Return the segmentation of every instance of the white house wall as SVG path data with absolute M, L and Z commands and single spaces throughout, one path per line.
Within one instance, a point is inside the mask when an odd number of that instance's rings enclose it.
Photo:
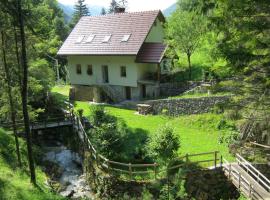
M 152 42 L 163 43 L 164 41 L 165 35 L 163 26 L 159 19 L 156 19 L 156 25 L 153 25 L 151 30 L 148 35 L 145 41 L 146 42 Z
M 128 86 L 133 87 L 137 87 L 137 78 L 138 76 L 137 63 L 135 63 L 135 56 L 68 56 L 68 66 L 70 75 L 71 85 L 99 85 L 103 83 L 102 78 L 102 66 L 107 64 L 108 68 L 109 80 L 109 85 Z M 127 77 L 121 77 L 120 70 L 121 65 L 126 67 L 126 71 Z M 87 72 L 88 65 L 92 65 L 93 69 L 93 75 L 89 76 Z M 81 65 L 82 73 L 77 75 L 76 71 L 76 67 L 77 63 Z

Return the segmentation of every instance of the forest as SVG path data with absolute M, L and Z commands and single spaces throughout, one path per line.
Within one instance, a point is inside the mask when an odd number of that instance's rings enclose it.
M 213 93 L 229 93 L 232 97 L 227 104 L 216 108 L 216 112 L 222 115 L 222 119 L 216 115 L 206 116 L 210 126 L 218 121 L 218 126 L 230 129 L 226 137 L 240 148 L 248 141 L 254 141 L 269 146 L 270 137 L 270 0 L 178 0 L 176 9 L 163 25 L 165 30 L 166 37 L 164 41 L 168 46 L 165 56 L 171 60 L 171 76 L 165 80 L 171 82 L 183 82 L 203 80 L 210 80 L 216 83 L 211 89 Z M 1 0 L 0 5 L 0 132 L 0 199 L 63 199 L 56 192 L 44 186 L 45 175 L 38 163 L 38 147 L 33 143 L 34 137 L 30 129 L 31 121 L 44 119 L 60 112 L 60 107 L 64 108 L 62 100 L 69 97 L 57 97 L 53 91 L 58 85 L 69 85 L 67 62 L 66 58 L 57 56 L 58 50 L 81 17 L 91 15 L 84 0 L 78 0 L 74 7 L 75 12 L 70 22 L 65 21 L 63 11 L 56 0 Z M 87 106 L 84 112 L 91 112 L 91 121 L 97 128 L 90 131 L 88 135 L 94 135 L 93 140 L 99 151 L 110 158 L 127 161 L 130 155 L 134 160 L 147 161 L 157 159 L 165 166 L 178 150 L 182 148 L 181 140 L 173 134 L 174 130 L 167 126 L 157 128 L 156 135 L 151 135 L 147 141 L 138 137 L 133 149 L 128 138 L 132 132 L 125 120 L 130 119 L 128 111 L 121 112 L 112 107 L 108 107 L 109 113 L 105 112 L 103 108 L 91 107 Z M 185 199 L 189 199 L 181 184 L 174 179 L 171 190 L 167 189 L 168 183 L 155 186 L 155 190 L 159 190 L 159 199 Z M 128 2 L 124 0 L 120 1 L 112 0 L 109 7 L 101 10 L 101 15 L 117 13 L 118 7 L 127 7 Z M 204 126 L 203 122 L 193 127 L 188 123 L 190 119 L 204 120 L 200 116 L 180 121 L 189 127 L 199 129 Z M 150 199 L 155 198 L 148 191 L 143 190 L 143 199 Z M 162 122 L 167 120 L 161 117 L 153 119 L 153 124 Z M 81 102 L 77 102 L 77 112 L 86 105 Z M 3 125 L 7 123 L 12 124 L 8 129 Z M 12 181 L 8 182 L 9 178 L 14 172 Z M 123 120 L 117 119 L 117 115 L 122 116 Z M 21 132 L 25 133 L 25 137 L 20 137 Z M 177 124 L 173 118 L 167 119 Z M 143 134 L 138 130 L 133 133 Z M 111 140 L 117 141 L 110 145 Z M 112 112 L 116 116 L 109 116 Z M 119 150 L 124 153 L 118 154 Z M 141 143 L 148 145 L 144 147 Z M 130 145 L 127 149 L 126 144 Z

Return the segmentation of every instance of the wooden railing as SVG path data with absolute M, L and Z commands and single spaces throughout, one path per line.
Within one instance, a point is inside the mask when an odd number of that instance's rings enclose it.
M 238 154 L 236 154 L 236 158 L 239 166 L 240 166 L 249 174 L 256 180 L 258 184 L 259 184 L 269 192 L 270 192 L 270 183 L 269 179 L 265 176 L 259 171 L 251 164 L 246 160 Z
M 240 191 L 247 197 L 251 199 L 260 200 L 264 200 L 264 196 L 263 198 L 260 193 L 256 187 L 254 187 L 254 185 L 244 177 L 244 175 L 240 173 L 238 169 L 236 168 L 234 164 L 230 163 L 225 159 L 223 157 L 223 169 L 225 173 L 228 177 L 235 185 L 238 189 Z
M 61 125 L 61 122 L 65 122 L 74 120 L 74 117 L 72 113 L 67 113 L 69 114 L 62 114 L 50 116 L 49 118 L 40 119 L 38 120 L 30 121 L 30 128 L 34 128 L 36 126 L 41 126 L 41 125 L 46 127 L 47 125 L 51 123 L 55 123 L 59 125 Z M 5 128 L 10 128 L 12 127 L 12 123 L 10 122 L 2 122 L 0 125 L 1 126 Z M 24 121 L 22 120 L 17 120 L 16 123 L 17 127 L 21 127 L 24 126 Z
M 182 163 L 177 165 L 166 168 L 162 167 L 160 164 L 156 163 L 139 164 L 125 163 L 114 161 L 108 159 L 102 155 L 98 153 L 98 152 L 93 145 L 84 129 L 84 128 L 78 117 L 75 117 L 74 123 L 75 122 L 74 126 L 79 134 L 80 139 L 84 141 L 89 151 L 91 156 L 96 160 L 97 165 L 108 172 L 113 173 L 119 173 L 125 176 L 130 180 L 143 180 L 143 181 L 156 179 L 165 177 L 166 173 L 172 170 L 178 169 L 185 166 L 187 163 L 201 165 L 199 164 L 212 163 L 207 167 L 217 167 L 219 161 L 222 163 L 221 159 L 219 157 L 219 152 L 217 151 L 203 153 L 195 154 L 187 154 L 179 158 L 179 160 L 183 161 Z M 146 180 L 145 176 L 149 176 Z M 140 176 L 139 178 L 136 176 Z M 205 157 L 207 158 L 200 158 Z

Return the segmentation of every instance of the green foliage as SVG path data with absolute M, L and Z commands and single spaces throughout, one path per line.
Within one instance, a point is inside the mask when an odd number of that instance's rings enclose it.
M 180 147 L 180 141 L 179 136 L 175 134 L 174 129 L 167 124 L 166 125 L 159 128 L 155 134 L 150 137 L 147 147 L 149 155 L 154 158 L 156 159 L 160 159 L 161 161 L 165 162 L 171 159 L 175 156 L 177 151 Z
M 100 126 L 101 127 L 96 127 L 94 131 L 91 134 L 91 139 L 92 137 L 95 145 L 96 145 L 98 152 L 110 159 L 119 159 L 119 151 L 120 153 L 123 146 L 124 141 L 123 140 L 123 136 L 126 134 L 124 125 L 121 123 L 113 122 L 115 123 L 105 123 Z
M 15 145 L 13 136 L 9 133 L 0 128 L 0 189 L 0 200 L 27 200 L 31 199 L 40 200 L 63 200 L 66 199 L 51 192 L 47 186 L 45 186 L 46 176 L 38 167 L 37 172 L 37 179 L 38 187 L 32 186 L 29 181 L 29 175 L 27 169 L 27 154 L 26 145 L 24 141 L 20 139 L 21 148 L 21 152 L 23 163 L 23 169 L 21 170 L 16 168 L 17 164 Z
M 189 79 L 193 78 L 191 72 L 191 57 L 200 44 L 204 33 L 206 29 L 206 19 L 202 15 L 198 15 L 198 13 L 194 11 L 187 11 L 183 10 L 179 7 L 172 15 L 169 19 L 166 26 L 166 33 L 167 41 L 169 45 L 175 52 L 175 54 L 182 53 L 186 54 L 188 63 L 189 71 Z
M 231 0 L 225 1 L 219 0 L 211 11 L 212 15 L 211 18 L 215 29 L 218 34 L 217 46 L 220 54 L 226 59 L 227 63 L 226 68 L 231 70 L 238 79 L 233 80 L 233 91 L 237 96 L 230 106 L 230 110 L 237 110 L 237 113 L 229 113 L 229 117 L 235 118 L 236 120 L 240 118 L 241 124 L 239 128 L 243 135 L 243 139 L 252 139 L 260 141 L 261 133 L 265 132 L 269 133 L 270 128 L 269 123 L 270 109 L 269 105 L 270 97 L 269 76 L 270 78 L 270 59 L 269 52 L 270 46 L 269 39 L 270 41 L 269 28 L 270 24 L 268 20 L 264 20 L 269 16 L 270 3 L 266 0 L 259 1 L 253 0 Z
M 74 11 L 73 15 L 70 25 L 71 29 L 72 28 L 75 26 L 80 19 L 81 17 L 85 16 L 89 16 L 90 14 L 89 10 L 86 4 L 85 5 L 85 0 L 78 0 L 74 6 Z
M 141 198 L 144 200 L 150 200 L 154 199 L 153 195 L 149 192 L 149 189 L 148 191 L 145 187 L 142 193 Z
M 93 125 L 98 127 L 105 123 L 115 122 L 115 119 L 114 119 L 109 115 L 105 113 L 105 111 L 104 106 L 94 105 L 92 106 L 90 106 L 90 110 L 91 116 L 90 114 L 91 120 L 91 121 Z

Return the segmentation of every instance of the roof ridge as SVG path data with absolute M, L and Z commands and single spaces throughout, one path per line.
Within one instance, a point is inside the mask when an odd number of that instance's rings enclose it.
M 148 13 L 161 12 L 161 10 L 149 10 L 145 11 L 133 11 L 129 12 L 115 13 L 109 13 L 104 15 L 98 14 L 100 15 L 85 16 L 80 17 L 82 18 L 87 18 L 100 17 L 113 16 L 122 15 L 133 14 L 137 14 Z

